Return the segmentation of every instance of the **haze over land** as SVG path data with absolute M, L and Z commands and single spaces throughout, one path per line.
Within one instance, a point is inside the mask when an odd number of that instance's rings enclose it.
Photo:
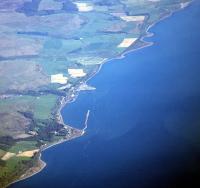
M 71 101 L 83 87 L 85 82 L 99 69 L 101 64 L 107 60 L 117 57 L 127 51 L 149 45 L 141 40 L 145 35 L 149 26 L 155 23 L 172 12 L 185 7 L 189 1 L 185 0 L 112 0 L 108 1 L 100 0 L 80 1 L 58 0 L 4 0 L 0 2 L 0 119 L 0 187 L 4 187 L 13 181 L 37 171 L 43 166 L 38 160 L 41 148 L 63 140 L 81 136 L 83 132 L 63 124 L 60 114 L 60 109 L 64 103 Z M 32 167 L 32 171 L 26 172 Z

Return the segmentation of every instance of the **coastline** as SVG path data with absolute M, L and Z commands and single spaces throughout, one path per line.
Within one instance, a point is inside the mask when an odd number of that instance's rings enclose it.
M 62 97 L 59 99 L 59 103 L 60 103 L 56 114 L 57 118 L 57 122 L 63 124 L 64 126 L 76 131 L 78 131 L 77 134 L 73 135 L 70 137 L 48 145 L 45 145 L 41 146 L 38 157 L 37 162 L 32 168 L 28 169 L 26 173 L 21 176 L 20 179 L 10 183 L 10 184 L 6 186 L 8 187 L 13 184 L 31 177 L 40 172 L 48 165 L 41 159 L 42 153 L 43 151 L 47 149 L 70 140 L 83 136 L 85 133 L 85 129 L 77 129 L 71 126 L 64 123 L 63 118 L 61 112 L 64 107 L 68 104 L 74 102 L 78 96 L 80 92 L 78 88 L 79 88 L 81 84 L 87 84 L 87 82 L 91 79 L 98 73 L 99 73 L 103 65 L 108 62 L 117 59 L 121 59 L 125 57 L 125 55 L 130 53 L 150 46 L 154 44 L 153 42 L 148 42 L 144 39 L 149 37 L 154 36 L 154 33 L 149 32 L 149 28 L 150 29 L 155 25 L 161 21 L 169 17 L 173 16 L 173 14 L 179 11 L 181 11 L 188 7 L 194 1 L 192 0 L 184 7 L 171 12 L 161 18 L 156 22 L 148 26 L 145 32 L 145 33 L 137 40 L 145 44 L 140 47 L 136 48 L 134 43 L 129 49 L 128 49 L 119 55 L 110 59 L 106 59 L 102 61 L 99 65 L 98 69 L 93 72 L 83 83 L 78 83 L 74 88 L 76 90 L 72 91 L 74 90 L 71 91 L 74 96 L 75 97 L 71 97 L 71 95 L 70 95 L 66 97 Z

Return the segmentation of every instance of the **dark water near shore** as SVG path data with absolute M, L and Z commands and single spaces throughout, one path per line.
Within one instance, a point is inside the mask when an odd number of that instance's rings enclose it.
M 38 187 L 77 188 L 145 188 L 180 187 L 184 184 L 191 188 L 193 183 L 200 180 L 200 85 L 200 25 L 197 20 L 200 16 L 200 3 L 196 2 L 188 8 L 161 22 L 150 30 L 156 34 L 153 38 L 149 39 L 155 43 L 153 46 L 131 53 L 121 60 L 114 60 L 103 66 L 102 70 L 88 83 L 98 89 L 90 92 L 82 92 L 75 102 L 66 106 L 63 112 L 64 120 L 70 124 L 82 127 L 87 110 L 91 109 L 87 132 L 85 136 L 49 149 L 44 152 L 42 159 L 47 163 L 47 167 L 40 173 L 28 179 L 15 184 L 12 188 L 34 188 Z

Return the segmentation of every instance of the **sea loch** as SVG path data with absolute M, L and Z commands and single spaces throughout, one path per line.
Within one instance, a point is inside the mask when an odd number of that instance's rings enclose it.
M 104 65 L 99 74 L 89 81 L 89 84 L 97 88 L 94 92 L 82 92 L 75 102 L 67 105 L 63 110 L 63 117 L 66 123 L 76 127 L 83 127 L 85 115 L 89 108 L 91 111 L 86 134 L 80 138 L 53 147 L 43 152 L 42 158 L 47 164 L 46 168 L 38 174 L 30 178 L 12 185 L 13 188 L 57 187 L 62 188 L 147 188 L 179 187 L 183 184 L 192 186 L 199 174 L 200 162 L 199 152 L 200 148 L 200 75 L 200 42 L 200 26 L 196 18 L 200 18 L 200 3 L 196 1 L 186 9 L 177 13 L 154 26 L 150 31 L 154 33 L 154 37 L 147 39 L 154 42 L 153 46 L 130 53 L 124 59 L 114 60 Z

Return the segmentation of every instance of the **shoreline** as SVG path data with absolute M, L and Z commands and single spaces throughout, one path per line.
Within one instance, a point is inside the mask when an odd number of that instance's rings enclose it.
M 39 152 L 39 156 L 37 160 L 37 164 L 29 169 L 23 174 L 21 176 L 19 179 L 14 181 L 7 185 L 7 187 L 16 183 L 22 181 L 35 175 L 41 172 L 47 165 L 47 163 L 41 159 L 42 155 L 42 152 L 59 144 L 61 144 L 68 141 L 75 139 L 82 136 L 84 134 L 83 130 L 80 135 L 75 135 L 69 138 L 60 140 L 60 141 L 52 143 L 53 144 L 47 145 L 43 145 L 40 150 Z M 73 129 L 75 128 L 70 127 Z
M 157 24 L 163 20 L 174 15 L 176 12 L 181 11 L 185 9 L 189 6 L 190 6 L 193 1 L 194 0 L 190 0 L 192 1 L 188 2 L 187 6 L 183 7 L 169 13 L 161 18 L 156 22 L 149 25 L 146 30 L 144 34 L 139 38 L 138 37 L 138 41 L 142 43 L 141 47 L 134 47 L 137 43 L 129 47 L 130 49 L 125 50 L 124 52 L 115 57 L 108 59 L 103 60 L 98 66 L 97 70 L 96 70 L 82 83 L 78 83 L 72 90 L 72 91 L 73 92 L 68 96 L 59 98 L 59 103 L 60 103 L 56 114 L 56 118 L 57 122 L 62 124 L 66 127 L 70 128 L 70 129 L 78 131 L 78 133 L 73 135 L 70 137 L 65 139 L 61 139 L 60 141 L 47 145 L 42 145 L 40 149 L 39 154 L 37 161 L 37 164 L 32 167 L 17 180 L 12 182 L 5 187 L 7 187 L 21 181 L 31 177 L 41 172 L 47 165 L 47 163 L 41 159 L 42 155 L 42 152 L 50 148 L 55 146 L 82 136 L 86 133 L 85 129 L 78 129 L 64 123 L 63 117 L 61 112 L 64 107 L 66 107 L 66 105 L 71 103 L 75 101 L 80 93 L 79 86 L 84 83 L 85 84 L 97 74 L 99 73 L 101 69 L 104 64 L 117 59 L 122 59 L 128 54 L 135 51 L 151 46 L 155 43 L 145 41 L 145 38 L 148 38 L 154 36 L 154 33 L 149 32 L 150 29 Z M 70 95 L 73 94 L 75 95 L 72 98 Z

